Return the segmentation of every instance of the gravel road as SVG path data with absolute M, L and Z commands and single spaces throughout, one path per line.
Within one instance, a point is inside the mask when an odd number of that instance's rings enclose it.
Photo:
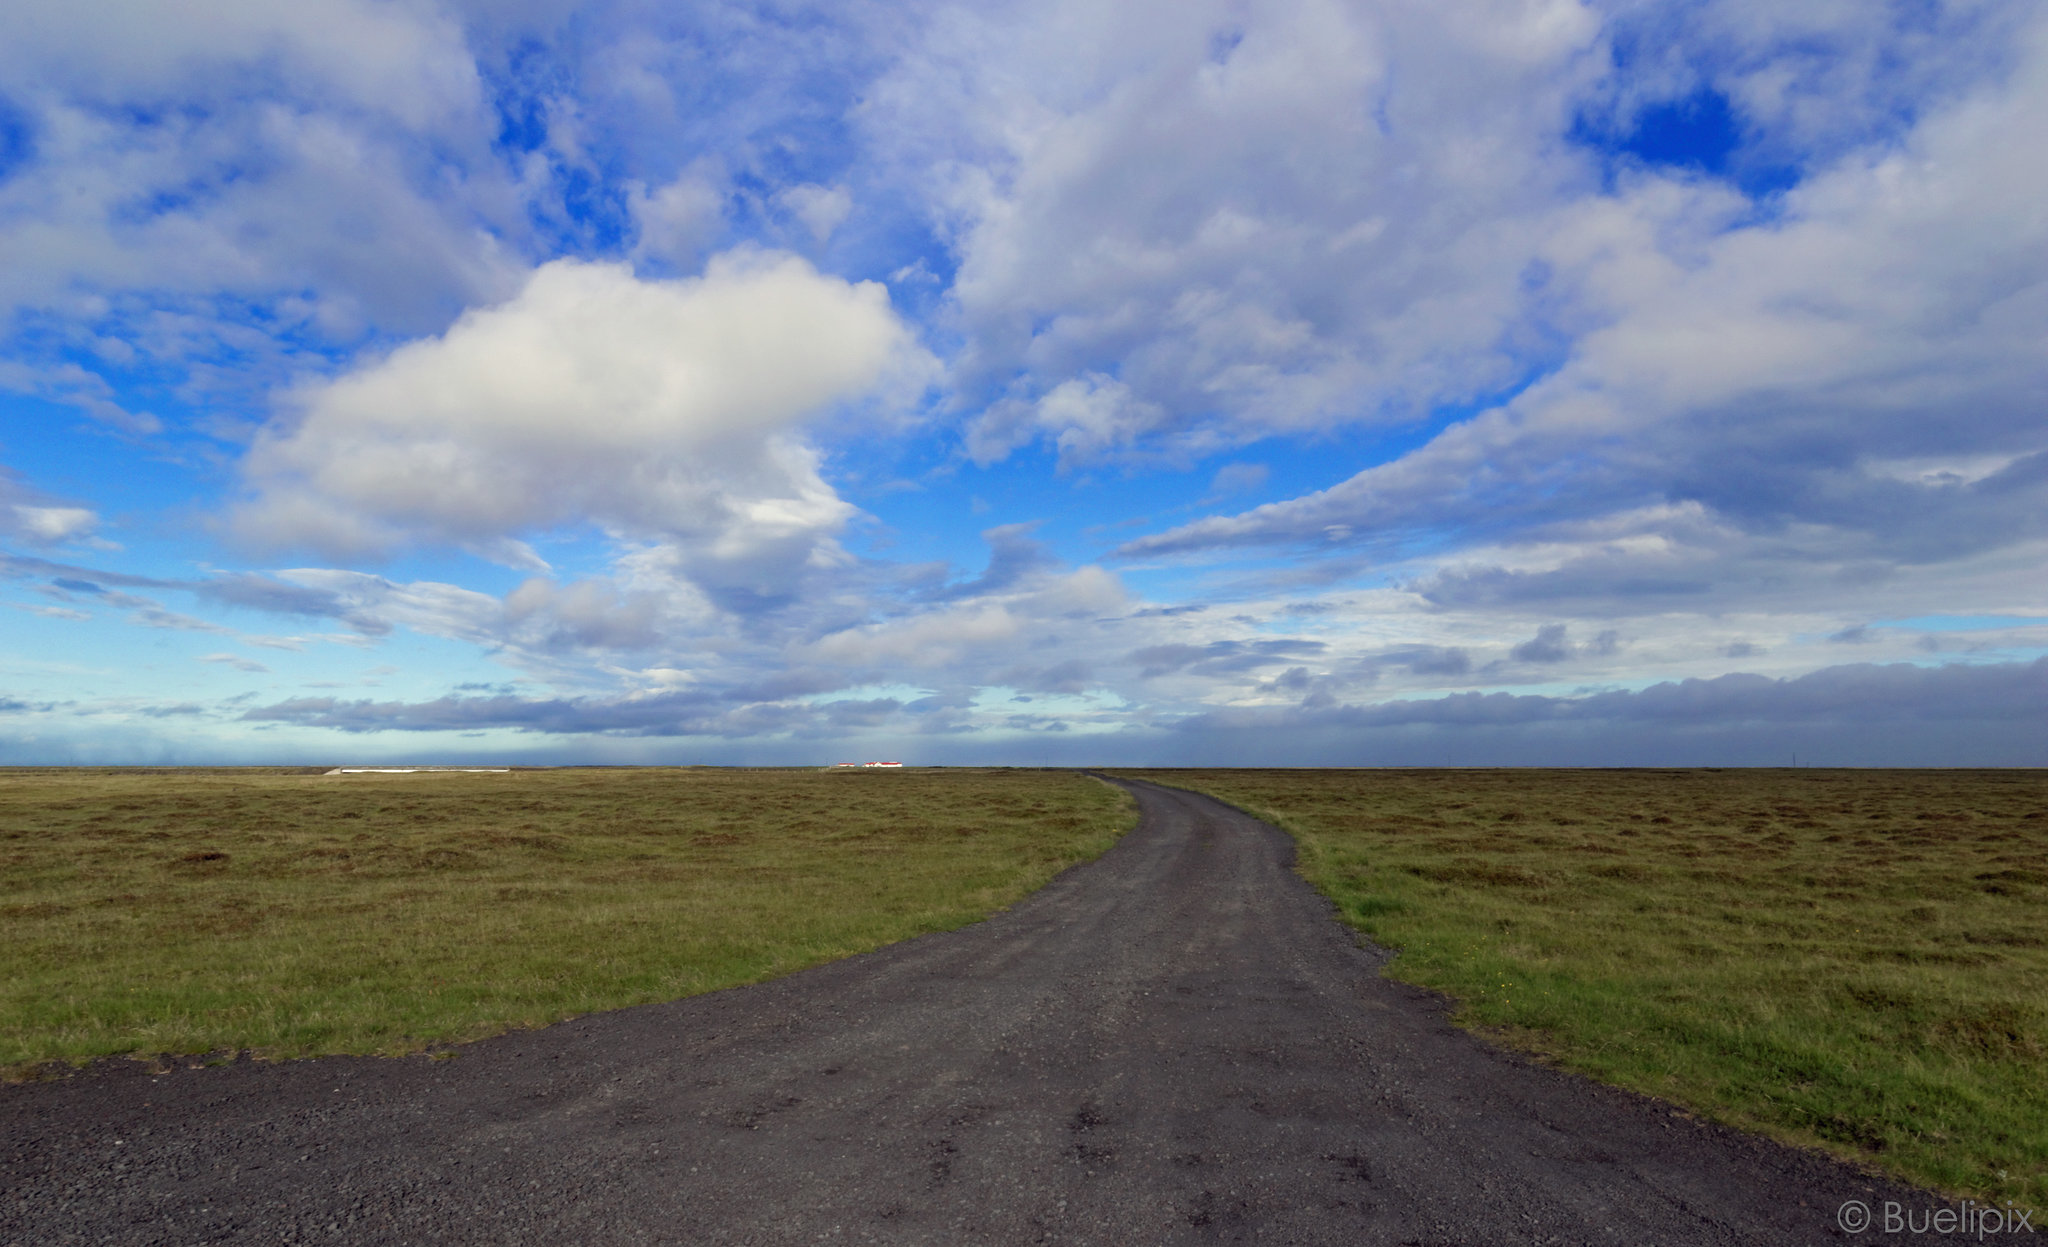
M 1202 796 L 1133 783 L 1144 817 L 1112 851 L 989 921 L 751 987 L 591 1017 L 467 1046 L 453 1060 L 338 1058 L 151 1072 L 137 1061 L 105 1062 L 74 1078 L 0 1088 L 0 1243 L 821 1243 L 1793 1244 L 1840 1242 L 1835 1210 L 1847 1198 L 1931 1208 L 1933 1199 L 1493 1050 L 1447 1023 L 1440 999 L 1378 977 L 1382 953 L 1362 948 L 1291 869 L 1292 843 L 1283 834 Z

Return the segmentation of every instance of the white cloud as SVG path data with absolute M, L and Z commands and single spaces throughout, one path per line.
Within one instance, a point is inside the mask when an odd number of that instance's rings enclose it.
M 1210 489 L 1210 496 L 1214 497 L 1256 490 L 1264 486 L 1270 475 L 1270 470 L 1266 464 L 1246 462 L 1233 462 L 1220 467 L 1215 474 Z
M 224 65 L 250 77 L 291 74 L 302 90 L 391 114 L 414 127 L 427 128 L 453 111 L 474 107 L 478 83 L 459 28 L 424 5 L 353 0 L 306 0 L 286 6 L 258 0 L 217 0 L 202 7 L 174 10 L 143 0 L 107 0 L 89 12 L 50 0 L 22 0 L 9 6 L 9 36 L 0 55 L 11 81 L 54 82 L 82 96 L 106 102 L 219 89 Z
M 143 350 L 159 349 L 148 320 L 120 320 L 134 309 L 101 296 L 145 294 L 154 304 L 207 311 L 215 295 L 229 293 L 273 302 L 277 314 L 326 336 L 354 337 L 368 320 L 386 328 L 415 331 L 440 323 L 459 303 L 504 292 L 516 268 L 484 225 L 510 216 L 508 195 L 493 203 L 488 169 L 460 195 L 447 195 L 415 161 L 414 138 L 387 135 L 350 117 L 278 106 L 230 108 L 206 119 L 137 126 L 68 104 L 52 104 L 41 119 L 36 163 L 0 187 L 1 307 L 47 307 L 95 321 L 114 317 L 113 331 Z
M 1815 572 L 1919 565 L 2041 536 L 2048 432 L 2038 416 L 2048 392 L 2048 224 L 2037 208 L 2048 196 L 2048 168 L 2011 155 L 2048 144 L 2048 22 L 2028 33 L 2010 74 L 1928 113 L 1897 141 L 1850 153 L 1786 193 L 1771 220 L 1732 220 L 1741 200 L 1710 184 L 1646 176 L 1561 218 L 1542 249 L 1588 326 L 1561 367 L 1507 404 L 1448 430 L 1424 448 L 1313 495 L 1191 524 L 1126 548 L 1141 555 L 1260 543 L 1348 546 L 1421 530 L 1481 541 L 1550 541 L 1554 526 L 1633 514 L 1686 549 L 1658 556 L 1675 565 L 1741 558 L 1757 579 L 1816 584 Z M 1655 509 L 1674 502 L 1696 505 L 1704 522 L 1670 527 Z M 1601 534 L 1584 553 L 1609 549 L 1616 534 Z
M 32 367 L 16 361 L 0 360 L 0 389 L 35 395 L 72 406 L 91 418 L 129 435 L 144 436 L 160 432 L 163 426 L 159 418 L 148 412 L 131 412 L 114 400 L 112 388 L 103 378 L 73 363 L 61 362 L 41 367 Z
M 1007 456 L 1011 451 L 1042 436 L 1054 442 L 1064 463 L 1088 462 L 1130 446 L 1171 421 L 1170 413 L 1161 405 L 1141 399 L 1124 383 L 1096 372 L 1062 382 L 1036 400 L 1006 399 L 993 405 L 969 426 L 965 448 L 975 461 L 985 465 Z
M 725 226 L 721 196 L 708 177 L 690 174 L 651 190 L 641 184 L 628 187 L 629 207 L 638 232 L 633 251 L 636 257 L 658 259 L 685 271 L 693 269 L 700 256 Z
M 199 661 L 228 666 L 245 673 L 268 673 L 270 669 L 260 662 L 230 653 L 216 653 L 199 656 Z
M 283 373 L 297 334 L 316 344 L 354 341 L 371 331 L 420 333 L 439 327 L 463 305 L 504 295 L 524 267 L 516 253 L 527 233 L 518 189 L 490 149 L 495 123 L 461 28 L 422 4 L 327 0 L 281 5 L 246 0 L 177 9 L 130 0 L 89 8 L 27 0 L 9 7 L 0 76 L 28 135 L 21 159 L 0 182 L 0 328 L 20 316 L 64 331 L 111 369 L 152 361 L 181 367 L 222 355 Z M 127 414 L 61 375 L 77 364 L 46 357 L 35 362 L 92 414 L 137 432 L 154 432 L 155 417 Z
M 816 242 L 823 245 L 854 209 L 851 194 L 843 187 L 829 187 L 806 183 L 787 188 L 776 195 L 776 202 L 805 226 Z
M 804 423 L 859 403 L 912 396 L 930 366 L 878 286 L 823 276 L 795 257 L 745 251 L 715 258 L 701 279 L 642 281 L 622 266 L 563 260 L 545 266 L 505 305 L 469 312 L 440 337 L 419 341 L 296 397 L 301 416 L 272 428 L 253 446 L 243 467 L 256 496 L 235 515 L 236 530 L 251 540 L 364 555 L 412 541 L 458 545 L 529 567 L 527 556 L 505 557 L 503 543 L 520 535 L 594 523 L 619 539 L 648 541 L 668 550 L 672 571 L 717 590 L 740 586 L 760 596 L 789 591 L 793 576 L 833 558 L 833 536 L 854 511 L 819 475 L 819 456 L 802 438 Z
M 397 583 L 375 575 L 343 569 L 299 568 L 277 573 L 282 580 L 333 596 L 333 613 L 351 615 L 383 625 L 399 624 L 425 634 L 489 645 L 500 643 L 504 632 L 502 603 L 486 593 L 438 582 Z
M 69 540 L 90 534 L 100 522 L 96 513 L 86 508 L 16 505 L 12 508 L 15 518 L 15 532 L 37 542 L 51 543 Z
M 562 584 L 538 578 L 525 582 L 505 598 L 504 607 L 510 631 L 531 648 L 547 651 L 571 648 L 645 650 L 675 638 L 664 625 L 673 622 L 672 593 L 631 590 L 609 581 L 588 579 Z
M 1649 3 L 1603 4 L 1611 38 L 1630 49 L 1629 72 L 1604 82 L 1593 109 L 1625 114 L 1649 104 L 1681 99 L 1706 86 L 1728 95 L 1758 159 L 1823 164 L 1844 152 L 1895 136 L 1931 104 L 1952 98 L 2010 64 L 2015 32 L 2029 19 L 2027 3 L 1979 2 L 1906 8 L 1884 4 L 1838 3 L 1781 4 L 1769 0 L 1667 0 Z
M 1416 416 L 1431 403 L 1475 397 L 1515 379 L 1515 343 L 1538 300 L 1523 280 L 1553 210 L 1594 186 L 1592 166 L 1562 143 L 1574 91 L 1595 73 L 1596 19 L 1572 0 L 1507 0 L 1474 6 L 1366 6 L 1295 0 L 1255 8 L 1219 3 L 1024 6 L 934 22 L 926 39 L 874 93 L 865 113 L 878 147 L 918 150 L 939 173 L 927 188 L 954 230 L 961 264 L 952 293 L 969 338 L 955 374 L 969 402 L 1009 398 L 969 432 L 972 449 L 986 459 L 1035 434 L 1056 442 L 1069 459 L 1099 458 L 1151 440 L 1198 452 L 1270 433 Z
M 10 604 L 21 610 L 48 618 L 79 622 L 92 620 L 92 613 L 72 608 L 24 604 Z
M 102 545 L 93 535 L 102 522 L 96 511 L 51 498 L 28 486 L 4 467 L 0 467 L 0 537 L 39 546 L 78 541 Z
M 1069 647 L 1049 656 L 1042 651 L 1066 629 L 1090 633 L 1097 618 L 1124 610 L 1129 602 L 1119 578 L 1099 567 L 1084 566 L 1067 573 L 1036 571 L 998 593 L 913 612 L 885 622 L 834 632 L 802 651 L 808 656 L 844 668 L 935 671 L 958 667 L 963 678 L 977 682 L 988 676 L 991 665 L 1009 665 L 1037 656 L 1048 666 L 1072 655 Z

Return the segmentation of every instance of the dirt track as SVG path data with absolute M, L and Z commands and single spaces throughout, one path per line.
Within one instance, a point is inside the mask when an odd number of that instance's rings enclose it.
M 845 1243 L 1811 1244 L 1840 1241 L 1835 1209 L 1848 1198 L 1931 1207 L 1931 1197 L 1874 1183 L 1835 1163 L 1695 1122 L 1658 1105 L 1501 1055 L 1447 1024 L 1438 1000 L 1384 979 L 1319 897 L 1290 872 L 1287 837 L 1200 796 L 1134 784 L 1145 817 L 1113 851 L 990 921 L 753 987 L 593 1017 L 472 1045 L 447 1061 L 334 1058 L 275 1066 L 247 1063 L 152 1076 L 137 1062 L 115 1062 L 58 1082 L 0 1088 L 0 1243 Z

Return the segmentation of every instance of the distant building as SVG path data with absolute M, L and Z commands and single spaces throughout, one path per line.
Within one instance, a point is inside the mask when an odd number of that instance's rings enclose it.
M 902 762 L 892 761 L 877 761 L 861 764 L 865 767 L 872 768 L 899 768 L 903 766 Z

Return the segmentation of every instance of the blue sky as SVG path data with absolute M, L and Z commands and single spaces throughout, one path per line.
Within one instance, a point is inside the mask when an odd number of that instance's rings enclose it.
M 2031 3 L 1642 2 L 962 4 L 442 4 L 365 0 L 78 8 L 31 0 L 0 19 L 0 763 L 415 761 L 1436 764 L 2048 764 L 2048 164 L 2048 16 Z

